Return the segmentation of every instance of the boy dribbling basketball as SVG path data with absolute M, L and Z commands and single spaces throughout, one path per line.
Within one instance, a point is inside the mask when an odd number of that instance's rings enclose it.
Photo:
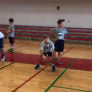
M 52 68 L 52 72 L 55 72 L 56 70 L 55 66 L 52 62 L 53 53 L 54 49 L 54 45 L 53 42 L 48 38 L 50 37 L 44 37 L 46 38 L 42 41 L 40 51 L 40 58 L 44 60 L 46 60 L 47 56 L 46 58 L 47 55 L 50 59 L 51 64 Z M 35 67 L 36 70 L 39 69 L 40 65 L 39 63 L 41 62 L 39 62 Z M 43 62 L 44 62 L 44 61 L 43 60 Z

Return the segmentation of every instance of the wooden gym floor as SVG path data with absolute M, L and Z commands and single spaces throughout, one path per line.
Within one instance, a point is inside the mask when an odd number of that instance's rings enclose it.
M 67 68 L 57 68 L 57 71 L 53 73 L 52 71 L 51 73 L 51 67 L 49 66 L 41 66 L 40 70 L 34 70 L 34 65 L 31 64 L 17 63 L 16 62 L 12 64 L 8 61 L 4 63 L 0 62 L 0 92 L 92 92 L 92 71 L 87 71 L 79 70 L 69 69 L 69 65 Z M 74 47 L 62 56 L 64 57 L 75 58 L 87 59 L 92 60 L 92 47 L 87 46 L 89 45 L 65 43 L 65 50 L 64 52 L 68 50 L 69 48 Z M 24 40 L 16 40 L 15 45 L 16 52 L 30 54 L 39 54 L 39 50 L 40 44 L 42 42 L 37 42 L 35 41 L 31 42 Z M 9 44 L 7 40 L 5 42 L 5 50 L 6 52 L 9 47 Z

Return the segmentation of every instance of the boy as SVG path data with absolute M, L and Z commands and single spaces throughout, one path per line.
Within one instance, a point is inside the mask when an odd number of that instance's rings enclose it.
M 46 40 L 42 41 L 40 51 L 40 56 L 41 54 L 40 58 L 46 60 L 46 56 L 48 56 L 50 59 L 52 63 L 52 55 L 54 50 L 54 46 L 53 42 L 48 38 L 50 37 L 45 37 L 45 39 Z M 55 65 L 54 64 L 50 64 L 52 65 L 52 72 L 55 72 L 56 70 Z M 37 64 L 35 67 L 35 69 L 39 69 L 40 65 L 41 64 Z M 40 60 L 39 59 L 39 61 L 40 61 Z
M 7 51 L 11 52 L 14 52 L 14 40 L 15 34 L 15 30 L 14 23 L 13 25 L 14 20 L 15 19 L 11 18 L 7 21 L 9 21 L 9 25 L 8 34 L 9 42 L 11 46 L 11 48 Z
M 66 20 L 62 19 L 60 19 L 57 21 L 58 27 L 53 30 L 52 32 L 55 33 L 56 37 L 55 46 L 55 58 L 56 58 L 58 63 L 62 64 L 61 60 L 60 59 L 62 53 L 64 49 L 64 37 L 67 32 L 67 31 L 63 26 L 63 22 Z
M 0 33 L 0 47 L 1 57 L 1 61 L 5 61 L 4 50 L 3 52 L 4 42 L 4 35 L 1 31 Z

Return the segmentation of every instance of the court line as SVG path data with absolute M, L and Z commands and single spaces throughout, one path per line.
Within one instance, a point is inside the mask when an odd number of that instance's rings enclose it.
M 13 54 L 15 53 L 8 53 L 12 55 L 12 60 L 13 62 L 9 64 L 2 67 L 0 67 L 0 71 L 1 70 L 15 63 L 13 60 Z M 17 47 L 14 49 L 18 49 L 21 48 L 21 46 Z M 22 47 L 27 46 L 28 45 L 23 45 Z
M 62 56 L 69 51 L 75 47 L 71 47 L 63 53 Z
M 20 46 L 15 48 L 16 49 L 17 49 L 28 46 L 28 45 L 29 44 L 31 43 L 27 43 L 27 44 L 21 45 Z
M 28 82 L 36 76 L 41 72 L 46 69 L 49 65 L 46 66 L 38 72 L 31 77 L 21 84 L 16 88 L 11 92 L 15 92 Z M 69 49 L 62 54 L 62 56 L 66 53 L 74 47 L 70 47 Z
M 1 70 L 15 63 L 13 60 L 13 53 L 9 53 L 12 55 L 12 61 L 11 59 L 12 62 L 11 63 L 0 68 L 0 70 Z M 5 60 L 4 62 L 6 62 Z
M 2 69 L 7 67 L 15 63 L 13 62 L 0 68 L 1 71 Z
M 54 86 L 52 87 L 61 88 L 73 90 L 85 92 L 92 92 L 92 91 L 87 91 L 79 89 L 70 88 L 66 87 Z
M 15 92 L 24 85 L 32 79 L 41 72 L 47 68 L 47 66 L 46 66 L 38 72 L 28 79 L 23 83 L 13 90 L 12 92 Z
M 57 77 L 55 81 L 53 81 L 53 83 L 44 91 L 46 92 L 50 91 L 49 90 L 58 80 L 69 68 L 77 59 L 76 57 L 74 60 L 73 58 L 73 60 L 63 72 Z
M 5 68 L 15 63 L 16 62 L 13 62 L 0 68 L 0 70 Z M 73 48 L 72 46 L 71 48 L 70 48 L 61 55 L 63 55 Z M 20 45 L 19 47 L 15 48 L 17 49 L 21 47 Z M 28 45 L 23 45 L 23 47 L 26 46 Z

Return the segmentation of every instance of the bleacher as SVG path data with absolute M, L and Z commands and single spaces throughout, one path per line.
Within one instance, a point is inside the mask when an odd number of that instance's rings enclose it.
M 56 27 L 52 27 L 40 26 L 29 26 L 19 25 L 15 25 L 15 32 L 16 38 L 28 39 L 37 40 L 41 40 L 45 37 L 43 36 L 50 35 L 51 37 L 51 38 L 55 39 L 55 35 L 51 33 L 52 29 Z M 90 45 L 92 41 L 92 28 L 75 28 L 67 27 L 66 29 L 68 30 L 68 34 L 66 34 L 65 39 L 66 41 L 71 42 L 78 42 L 82 43 L 82 42 L 86 43 L 90 43 L 88 44 Z M 10 25 L 0 25 L 0 31 L 2 31 L 6 36 L 7 34 L 8 26 Z

